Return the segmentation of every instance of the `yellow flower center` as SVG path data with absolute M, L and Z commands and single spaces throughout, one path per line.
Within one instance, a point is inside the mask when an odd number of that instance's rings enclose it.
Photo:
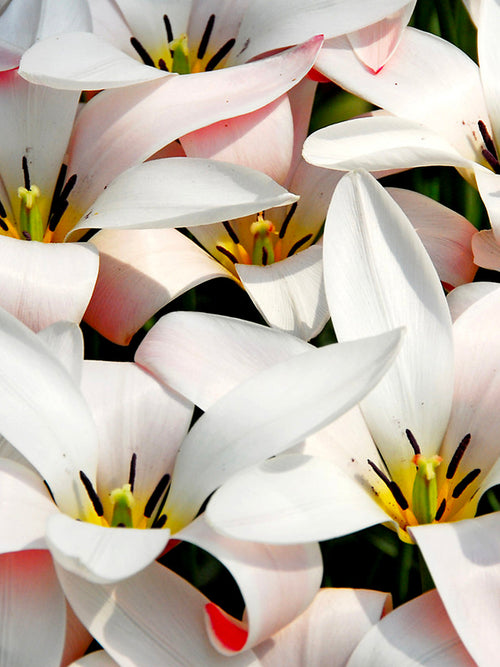
M 204 71 L 210 71 L 222 66 L 225 59 L 235 44 L 235 39 L 231 38 L 214 50 L 210 43 L 216 18 L 214 14 L 210 15 L 197 49 L 190 49 L 188 35 L 183 33 L 174 38 L 174 32 L 168 15 L 164 13 L 163 18 L 166 36 L 165 44 L 156 48 L 152 47 L 148 48 L 135 37 L 131 37 L 131 44 L 143 62 L 147 65 L 158 68 L 164 71 L 173 72 L 180 74 L 194 73 Z
M 399 536 L 403 541 L 412 543 L 413 541 L 407 531 L 409 527 L 452 520 L 458 511 L 461 511 L 464 505 L 464 493 L 470 494 L 465 504 L 471 504 L 479 485 L 471 486 L 477 479 L 481 472 L 480 468 L 475 468 L 457 480 L 456 476 L 460 462 L 471 440 L 470 433 L 462 439 L 448 465 L 444 477 L 439 480 L 436 471 L 442 462 L 441 456 L 424 457 L 411 431 L 407 430 L 406 434 L 415 454 L 411 460 L 415 466 L 411 503 L 405 496 L 396 482 L 394 481 L 372 461 L 368 460 L 369 465 L 383 483 L 371 486 L 379 502 L 393 520 L 397 523 Z

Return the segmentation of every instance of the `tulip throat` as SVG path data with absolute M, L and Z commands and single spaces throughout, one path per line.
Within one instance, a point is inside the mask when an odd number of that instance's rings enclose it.
M 371 469 L 384 484 L 372 488 L 380 503 L 398 526 L 398 534 L 404 542 L 414 542 L 406 529 L 415 526 L 453 520 L 453 514 L 463 506 L 464 494 L 469 496 L 466 503 L 472 500 L 478 489 L 478 485 L 474 483 L 482 471 L 478 468 L 474 469 L 462 476 L 456 476 L 462 458 L 471 440 L 470 434 L 466 435 L 459 444 L 447 467 L 444 478 L 438 478 L 437 471 L 442 462 L 442 457 L 435 455 L 428 457 L 423 456 L 416 440 L 411 431 L 407 429 L 406 434 L 414 453 L 411 462 L 415 467 L 411 501 L 406 498 L 398 484 L 374 463 L 368 460 Z
M 230 39 L 214 50 L 211 46 L 211 39 L 216 18 L 215 14 L 211 14 L 208 19 L 200 43 L 196 49 L 189 48 L 189 36 L 183 32 L 174 38 L 174 30 L 168 15 L 164 13 L 163 18 L 164 29 L 166 36 L 166 45 L 156 49 L 152 48 L 147 49 L 136 37 L 131 37 L 130 42 L 144 64 L 172 73 L 185 74 L 210 71 L 224 65 L 224 60 L 235 44 L 235 38 Z
M 68 206 L 68 197 L 76 182 L 76 174 L 66 180 L 67 167 L 63 163 L 56 183 L 48 216 L 44 212 L 43 200 L 45 199 L 40 188 L 32 182 L 27 158 L 23 155 L 22 162 L 22 169 L 24 185 L 17 187 L 17 198 L 19 202 L 19 212 L 17 217 L 8 215 L 4 205 L 0 200 L 0 234 L 21 240 L 36 241 L 47 243 L 52 241 L 56 228 Z
M 167 521 L 167 516 L 163 512 L 170 485 L 170 475 L 164 474 L 159 480 L 146 502 L 140 502 L 134 494 L 137 456 L 134 452 L 131 459 L 128 482 L 112 490 L 109 494 L 109 502 L 104 505 L 92 482 L 82 470 L 79 474 L 80 479 L 91 502 L 92 508 L 82 520 L 106 527 L 133 528 L 140 529 L 164 527 Z

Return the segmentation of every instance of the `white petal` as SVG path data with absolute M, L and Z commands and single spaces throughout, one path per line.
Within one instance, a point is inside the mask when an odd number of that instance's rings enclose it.
M 477 65 L 474 61 L 454 45 L 432 34 L 406 27 L 395 54 L 376 76 L 358 60 L 346 37 L 326 42 L 315 65 L 321 72 L 348 90 L 397 116 L 422 124 L 440 135 L 463 156 L 471 160 L 483 161 L 481 153 L 483 146 L 481 135 L 478 131 L 478 121 L 483 120 L 488 126 L 488 116 Z
M 99 461 L 97 477 L 97 490 L 107 516 L 111 516 L 113 510 L 108 496 L 113 490 L 128 482 L 132 456 L 136 454 L 135 478 L 133 490 L 135 501 L 133 512 L 141 512 L 157 484 L 163 475 L 172 472 L 177 451 L 189 427 L 192 414 L 192 405 L 177 394 L 161 385 L 149 374 L 133 363 L 117 362 L 87 361 L 83 367 L 82 391 L 91 409 L 99 435 Z
M 440 667 L 473 667 L 475 664 L 461 642 L 446 613 L 437 591 L 432 591 L 405 604 L 388 614 L 363 638 L 347 663 L 347 667 L 364 667 L 368 664 L 372 667 L 386 667 L 391 664 L 399 667 L 419 667 L 423 666 Z
M 206 511 L 207 520 L 218 532 L 239 539 L 274 544 L 291 544 L 320 541 L 345 535 L 388 520 L 387 513 L 375 502 L 375 497 L 363 488 L 364 480 L 354 479 L 333 463 L 323 458 L 284 454 L 235 475 L 214 493 L 208 504 Z
M 478 189 L 484 204 L 486 208 L 492 229 L 498 242 L 500 239 L 500 206 L 499 202 L 500 186 L 500 176 L 489 170 L 476 166 L 475 171 L 475 176 Z
M 280 664 L 289 667 L 301 667 L 307 665 L 343 667 L 354 649 L 364 635 L 381 617 L 385 607 L 390 601 L 390 595 L 368 590 L 340 589 L 325 589 L 320 590 L 312 603 L 305 612 L 281 631 L 254 649 L 264 667 L 275 667 Z
M 59 511 L 50 498 L 47 490 L 39 476 L 18 463 L 7 459 L 0 459 L 0 513 L 1 517 L 0 552 L 12 552 L 20 550 L 37 549 L 46 549 L 45 538 L 45 525 L 48 517 Z
M 76 661 L 71 663 L 70 667 L 119 667 L 119 663 L 116 662 L 108 655 L 103 650 L 99 650 L 87 655 Z
M 447 612 L 460 638 L 478 665 L 496 665 L 500 648 L 500 638 L 496 630 L 500 616 L 500 608 L 498 603 L 500 592 L 500 513 L 496 512 L 479 518 L 441 524 L 420 526 L 411 530 L 429 568 Z
M 269 325 L 306 340 L 316 336 L 323 328 L 329 317 L 323 280 L 322 246 L 312 246 L 292 256 L 264 267 L 252 265 L 237 264 L 236 268 L 246 290 Z
M 426 456 L 437 453 L 448 421 L 451 404 L 453 365 L 450 315 L 438 276 L 415 231 L 402 211 L 374 178 L 363 172 L 356 172 L 344 177 L 335 190 L 325 227 L 324 244 L 325 283 L 334 328 L 340 340 L 347 340 L 392 329 L 397 326 L 406 326 L 407 331 L 402 348 L 394 364 L 379 384 L 362 403 L 362 409 L 375 441 L 395 481 L 402 486 L 403 493 L 411 495 L 405 462 L 413 455 L 404 430 L 410 429 Z
M 401 332 L 397 330 L 379 337 L 357 341 L 344 345 L 332 345 L 306 352 L 254 375 L 218 401 L 198 420 L 185 439 L 176 461 L 170 493 L 165 508 L 170 525 L 184 526 L 196 513 L 205 498 L 234 473 L 298 443 L 306 436 L 338 417 L 359 401 L 380 379 L 394 358 L 401 340 Z
M 218 535 L 209 527 L 201 516 L 182 531 L 182 539 L 198 546 L 209 552 L 225 565 L 234 578 L 241 592 L 245 605 L 245 621 L 241 627 L 243 631 L 238 639 L 233 642 L 219 626 L 221 612 L 213 604 L 208 612 L 207 625 L 211 641 L 218 650 L 227 655 L 252 647 L 278 631 L 306 609 L 319 589 L 322 573 L 322 562 L 319 546 L 315 544 L 280 547 L 239 542 Z
M 35 241 L 27 242 L 3 236 L 0 239 L 0 274 L 3 286 L 0 305 L 14 315 L 32 329 L 38 331 L 60 320 L 67 320 L 79 323 L 90 300 L 98 272 L 99 257 L 93 245 L 87 243 L 71 244 L 39 243 Z
M 98 198 L 73 231 L 90 228 L 124 228 L 131 229 L 194 226 L 223 221 L 294 202 L 299 198 L 288 192 L 261 172 L 239 165 L 197 158 L 170 158 L 150 161 L 129 170 L 117 177 Z
M 76 385 L 80 385 L 83 358 L 84 354 L 83 345 L 83 335 L 80 327 L 73 323 L 67 322 L 57 322 L 38 332 L 38 337 L 46 344 L 53 354 L 64 366 L 73 379 Z
M 142 365 L 167 385 L 178 391 L 204 410 L 209 407 L 229 391 L 259 371 L 311 349 L 305 342 L 289 335 L 260 325 L 232 318 L 202 313 L 176 312 L 162 317 L 148 333 L 136 352 L 135 361 Z
M 135 333 L 147 320 L 173 299 L 201 283 L 217 277 L 233 278 L 229 271 L 196 244 L 175 229 L 156 229 L 152 230 L 101 230 L 92 239 L 92 243 L 99 249 L 100 257 L 99 273 L 93 295 L 85 315 L 85 321 L 110 340 L 122 345 L 128 344 Z
M 79 471 L 83 469 L 90 479 L 94 479 L 97 461 L 97 434 L 88 408 L 78 388 L 62 365 L 58 363 L 37 336 L 5 311 L 0 311 L 0 392 L 2 397 L 0 411 L 0 433 L 25 456 L 47 482 L 61 510 L 80 517 L 90 506 L 90 501 L 79 479 Z
M 236 44 L 233 49 L 237 57 L 247 60 L 263 52 L 298 43 L 316 34 L 324 34 L 327 38 L 353 31 L 377 21 L 406 5 L 409 0 L 393 0 L 387 1 L 373 0 L 368 5 L 362 0 L 336 0 L 327 3 L 314 0 L 305 3 L 298 0 L 273 0 L 272 4 L 263 0 L 254 0 L 248 6 L 242 21 Z
M 227 664 L 227 658 L 220 656 L 209 644 L 203 622 L 203 609 L 208 600 L 202 594 L 176 574 L 156 563 L 133 577 L 112 586 L 102 586 L 91 583 L 59 568 L 58 574 L 65 592 L 77 614 L 110 656 L 116 660 L 121 667 L 151 667 L 155 665 L 168 665 L 174 667 L 185 665 L 201 665 L 209 667 L 222 667 Z M 233 658 L 235 667 L 243 667 L 253 664 L 254 656 L 245 655 Z
M 446 283 L 448 287 L 454 287 L 465 282 L 470 283 L 474 278 L 477 268 L 473 262 L 471 246 L 471 240 L 477 234 L 477 230 L 467 219 L 431 198 L 416 192 L 395 188 L 388 188 L 388 191 L 405 213 L 415 228 L 434 264 L 442 282 Z
M 474 303 L 483 297 L 499 288 L 498 283 L 486 282 L 482 282 L 471 283 L 466 285 L 462 285 L 453 290 L 448 294 L 447 299 L 453 321 L 454 321 Z
M 63 514 L 58 514 L 49 518 L 47 523 L 46 540 L 53 557 L 63 568 L 93 583 L 113 583 L 136 574 L 153 562 L 162 552 L 169 539 L 169 531 L 160 529 L 110 528 L 75 520 Z
M 372 171 L 390 169 L 405 169 L 411 167 L 437 165 L 472 168 L 473 163 L 458 153 L 456 149 L 442 137 L 432 130 L 411 120 L 389 116 L 375 116 L 355 119 L 332 125 L 315 132 L 306 139 L 303 150 L 303 157 L 312 164 L 333 169 L 348 170 L 362 168 Z
M 40 664 L 42 658 L 44 667 L 59 667 L 64 645 L 65 623 L 65 601 L 55 573 L 49 551 L 26 551 L 0 555 L 0 626 L 2 630 L 2 640 L 0 644 L 0 664 L 16 666 Z
M 83 32 L 62 34 L 49 38 L 37 43 L 26 52 L 21 60 L 19 72 L 22 77 L 31 82 L 61 89 L 81 91 L 124 86 L 162 78 L 167 78 L 172 75 L 154 67 L 149 67 L 130 57 L 92 33 Z
M 500 137 L 500 88 L 498 84 L 497 69 L 497 36 L 500 29 L 500 8 L 496 2 L 489 0 L 482 0 L 479 16 L 478 35 L 478 41 L 477 45 L 481 79 L 490 119 L 493 128 L 494 140 L 499 141 Z

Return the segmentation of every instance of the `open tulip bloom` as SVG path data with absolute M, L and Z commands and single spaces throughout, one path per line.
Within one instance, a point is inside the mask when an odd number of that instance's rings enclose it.
M 484 0 L 473 4 L 478 20 L 478 53 L 480 68 L 457 47 L 434 35 L 407 27 L 396 52 L 388 63 L 375 75 L 354 56 L 347 40 L 341 37 L 332 41 L 321 53 L 316 65 L 324 74 L 347 89 L 389 112 L 385 115 L 356 119 L 330 126 L 313 134 L 305 143 L 304 156 L 311 163 L 335 169 L 365 168 L 369 170 L 437 165 L 454 166 L 471 182 L 476 184 L 488 212 L 492 229 L 481 233 L 474 238 L 473 245 L 476 264 L 490 268 L 499 268 L 500 212 L 498 201 L 500 164 L 498 147 L 500 139 L 498 65 L 499 49 L 497 37 L 500 29 L 500 7 L 496 0 Z
M 319 434 L 307 439 L 305 454 L 284 454 L 234 476 L 213 495 L 206 510 L 207 520 L 220 532 L 240 539 L 285 544 L 341 536 L 381 522 L 395 529 L 404 541 L 418 542 L 453 622 L 473 657 L 495 655 L 498 649 L 493 628 L 499 617 L 490 607 L 487 622 L 478 611 L 482 626 L 470 622 L 471 607 L 486 605 L 498 592 L 500 546 L 497 533 L 485 528 L 500 521 L 498 514 L 473 519 L 482 493 L 498 482 L 498 404 L 500 393 L 497 371 L 497 321 L 500 305 L 500 291 L 492 292 L 466 308 L 453 324 L 437 273 L 405 215 L 377 182 L 362 171 L 345 177 L 336 188 L 326 223 L 324 249 L 326 291 L 337 336 L 343 341 L 401 326 L 408 328 L 401 352 L 381 383 L 361 402 L 361 413 L 353 410 Z M 219 383 L 214 382 L 211 392 L 185 394 L 206 407 L 236 381 L 254 372 L 266 359 L 237 364 L 230 359 L 239 353 L 236 344 L 223 355 Z M 197 347 L 199 358 L 213 358 L 214 350 L 226 347 L 223 334 L 206 325 L 206 339 Z M 190 389 L 182 373 L 182 361 L 178 358 L 164 375 L 174 387 Z M 251 349 L 246 341 L 248 324 L 239 335 L 245 349 Z M 186 355 L 195 342 L 185 338 Z M 178 325 L 174 332 L 178 335 L 184 328 Z M 282 348 L 280 354 L 293 353 Z
M 6 312 L 1 312 L 0 430 L 7 443 L 0 464 L 0 541 L 2 553 L 49 549 L 58 568 L 100 585 L 112 585 L 145 569 L 167 548 L 171 536 L 201 546 L 225 564 L 239 585 L 246 604 L 247 622 L 234 621 L 213 605 L 208 611 L 212 638 L 218 649 L 231 653 L 258 643 L 293 619 L 310 602 L 321 582 L 321 558 L 317 544 L 272 547 L 233 540 L 216 534 L 198 514 L 204 501 L 220 484 L 242 468 L 285 450 L 353 406 L 378 382 L 398 351 L 401 335 L 399 329 L 368 340 L 308 350 L 249 379 L 210 408 L 189 431 L 192 404 L 162 387 L 152 376 L 131 363 L 82 362 L 81 341 L 76 332 L 60 325 L 40 338 Z M 1 609 L 3 619 L 12 619 L 13 627 L 24 614 L 23 601 L 14 596 L 15 615 L 7 602 Z M 61 641 L 62 597 L 54 608 L 59 622 L 43 618 L 37 622 L 53 627 Z M 188 371 L 197 384 L 197 362 Z M 65 365 L 57 361 L 46 345 L 56 350 Z M 14 632 L 8 635 L 15 646 L 20 636 Z M 262 334 L 262 351 L 266 356 L 266 333 Z M 68 593 L 72 606 L 78 611 L 78 602 Z M 148 360 L 147 348 L 141 356 Z M 141 595 L 139 582 L 135 594 Z

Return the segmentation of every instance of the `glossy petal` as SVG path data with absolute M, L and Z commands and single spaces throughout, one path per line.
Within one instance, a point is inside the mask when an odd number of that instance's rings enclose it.
M 167 385 L 178 391 L 205 411 L 222 396 L 259 371 L 311 349 L 305 342 L 276 330 L 246 321 L 203 313 L 175 312 L 162 317 L 145 337 L 135 354 L 135 361 L 143 366 Z
M 386 512 L 377 505 L 374 497 L 362 487 L 362 482 L 344 472 L 335 464 L 322 458 L 285 454 L 245 470 L 229 479 L 211 498 L 206 510 L 207 520 L 218 532 L 239 539 L 274 544 L 291 544 L 320 541 L 345 535 L 388 520 Z
M 342 667 L 347 661 L 352 652 L 366 632 L 379 620 L 390 599 L 388 594 L 365 590 L 341 589 L 321 589 L 308 609 L 294 621 L 267 641 L 260 644 L 254 651 L 260 659 L 263 667 L 276 667 L 281 664 L 290 667 L 300 667 L 307 665 Z
M 441 452 L 445 460 L 449 460 L 464 436 L 469 432 L 472 436 L 470 446 L 461 461 L 459 471 L 461 477 L 474 468 L 480 468 L 482 472 L 481 482 L 500 456 L 500 446 L 497 435 L 500 425 L 500 416 L 497 409 L 500 398 L 500 379 L 496 370 L 500 362 L 497 341 L 500 312 L 500 291 L 496 290 L 474 303 L 454 322 L 453 331 L 456 367 L 453 403 L 449 424 Z M 465 492 L 460 500 L 466 501 L 470 495 Z M 474 499 L 478 502 L 480 494 Z
M 132 168 L 117 177 L 93 204 L 73 231 L 91 228 L 131 229 L 194 226 L 223 221 L 257 212 L 265 209 L 292 203 L 297 200 L 297 196 L 289 193 L 267 176 L 253 169 L 233 164 L 198 158 L 170 158 L 150 161 Z
M 447 287 L 453 287 L 465 283 L 471 283 L 478 268 L 473 262 L 471 242 L 477 232 L 476 228 L 465 218 L 454 211 L 440 204 L 433 199 L 412 191 L 389 187 L 388 191 L 409 218 L 431 258 L 442 282 L 446 283 Z
M 499 637 L 496 631 L 500 616 L 499 596 L 500 592 L 500 513 L 496 512 L 479 518 L 441 524 L 420 526 L 411 530 L 422 552 L 439 592 L 447 612 L 460 638 L 476 663 L 480 665 L 493 665 L 497 662 L 499 647 Z
M 310 135 L 304 143 L 303 156 L 311 164 L 332 169 L 348 170 L 362 168 L 372 171 L 391 169 L 403 169 L 420 166 L 439 165 L 472 168 L 473 163 L 464 157 L 449 143 L 434 131 L 414 121 L 388 116 L 377 116 L 350 120 L 321 129 Z
M 57 35 L 37 43 L 24 54 L 19 67 L 19 74 L 30 82 L 67 90 L 89 90 L 125 86 L 173 76 L 157 68 L 145 66 L 92 33 L 83 32 Z
M 177 394 L 161 385 L 152 377 L 135 364 L 122 362 L 111 362 L 89 361 L 83 366 L 82 391 L 91 409 L 99 435 L 99 462 L 97 478 L 97 490 L 107 516 L 112 516 L 112 506 L 108 494 L 128 482 L 132 455 L 136 455 L 135 475 L 133 489 L 135 502 L 133 514 L 140 514 L 162 475 L 172 471 L 177 451 L 189 427 L 192 414 L 192 405 Z
M 202 594 L 177 575 L 155 562 L 142 572 L 133 577 L 112 586 L 102 586 L 94 584 L 61 569 L 57 570 L 65 593 L 82 622 L 88 626 L 93 634 L 109 655 L 123 667 L 149 667 L 153 664 L 164 665 L 206 665 L 212 667 L 227 665 L 227 658 L 220 656 L 209 644 L 203 622 L 203 607 L 209 601 Z M 233 658 L 236 667 L 251 665 L 255 657 L 247 654 Z
M 378 382 L 397 352 L 401 338 L 401 331 L 394 331 L 382 336 L 353 342 L 346 345 L 331 345 L 305 352 L 254 375 L 218 401 L 201 417 L 188 434 L 177 457 L 171 489 L 165 508 L 171 526 L 182 527 L 195 516 L 204 499 L 234 473 L 298 443 L 305 437 L 335 419 L 355 404 Z M 283 387 L 288 387 L 284 395 Z
M 60 320 L 80 321 L 90 300 L 98 272 L 99 259 L 94 247 L 90 244 L 44 244 L 33 241 L 29 243 L 3 236 L 0 239 L 1 274 L 3 287 L 0 305 L 14 315 L 32 329 L 38 331 Z
M 481 281 L 460 286 L 449 293 L 447 299 L 453 321 L 455 321 L 466 309 L 484 296 L 494 291 L 500 287 L 497 283 Z
M 499 271 L 500 269 L 500 247 L 492 230 L 484 230 L 477 233 L 473 238 L 471 244 L 475 262 L 477 265 L 487 269 Z
M 305 44 L 267 59 L 245 65 L 241 71 L 230 68 L 186 76 L 171 77 L 166 81 L 156 81 L 104 92 L 92 99 L 79 116 L 73 135 L 69 173 L 84 173 L 87 177 L 77 182 L 72 193 L 73 202 L 82 215 L 106 186 L 122 171 L 142 161 L 179 137 L 195 130 L 223 119 L 244 114 L 264 106 L 282 95 L 308 72 L 322 43 L 321 38 L 314 38 Z M 68 219 L 68 225 L 76 224 L 78 218 Z M 100 148 L 98 156 L 95 150 L 96 143 Z
M 284 95 L 268 105 L 251 113 L 222 121 L 183 136 L 181 142 L 186 154 L 191 157 L 201 157 L 221 160 L 251 167 L 265 173 L 279 183 L 285 182 L 290 167 L 294 142 L 294 125 L 288 96 Z
M 100 251 L 100 269 L 92 298 L 85 314 L 85 321 L 106 337 L 119 344 L 126 345 L 138 329 L 161 308 L 177 297 L 198 284 L 217 277 L 233 278 L 232 274 L 197 245 L 175 229 L 158 229 L 154 230 L 103 230 L 91 239 Z
M 169 539 L 169 530 L 143 530 L 131 528 L 110 528 L 75 520 L 65 514 L 57 514 L 48 519 L 46 533 L 47 544 L 55 561 L 65 569 L 91 582 L 100 584 L 113 583 L 134 575 L 144 569 L 161 554 Z
M 377 74 L 391 57 L 398 46 L 402 33 L 410 18 L 417 0 L 413 0 L 392 15 L 357 31 L 348 34 L 349 41 L 357 56 L 373 73 Z
M 475 663 L 465 649 L 449 619 L 437 592 L 434 590 L 408 602 L 385 616 L 374 628 L 370 630 L 355 649 L 346 667 L 364 667 L 368 664 L 374 667 L 385 667 L 389 665 L 397 665 L 403 667 L 419 667 L 423 666 L 442 667 L 473 667 Z
M 241 629 L 245 630 L 235 642 L 217 623 L 221 613 L 212 608 L 207 611 L 207 624 L 210 640 L 219 651 L 227 655 L 250 648 L 266 639 L 286 625 L 306 609 L 314 597 L 320 585 L 322 573 L 322 561 L 318 544 L 281 547 L 235 542 L 217 534 L 207 525 L 202 516 L 185 528 L 180 534 L 182 539 L 197 545 L 210 553 L 225 565 L 237 583 L 245 603 L 245 619 Z
M 0 553 L 19 551 L 30 549 L 46 549 L 44 536 L 45 532 L 45 525 L 48 517 L 59 511 L 51 499 L 46 488 L 38 475 L 16 462 L 1 458 L 0 463 L 0 514 L 1 518 L 0 547 Z
M 67 322 L 57 322 L 38 333 L 38 337 L 46 344 L 56 358 L 62 363 L 73 379 L 76 385 L 80 385 L 83 358 L 84 354 L 83 345 L 83 335 L 80 327 L 73 323 Z
M 438 276 L 415 231 L 402 211 L 374 178 L 363 172 L 355 172 L 343 178 L 335 190 L 325 227 L 324 246 L 325 284 L 333 323 L 339 340 L 347 340 L 403 326 L 407 329 L 401 352 L 381 382 L 362 403 L 362 411 L 392 477 L 402 488 L 404 494 L 411 494 L 406 467 L 399 468 L 411 451 L 404 429 L 410 429 L 426 456 L 437 453 L 449 419 L 453 377 L 453 362 L 450 315 Z
M 94 479 L 97 462 L 97 436 L 90 412 L 81 394 L 66 370 L 53 356 L 35 334 L 3 310 L 0 314 L 0 390 L 2 397 L 0 412 L 0 431 L 7 440 L 22 453 L 47 481 L 61 510 L 79 516 L 90 508 L 90 502 L 79 478 L 79 471 L 84 469 L 90 479 Z
M 58 583 L 50 555 L 47 551 L 25 551 L 18 553 L 4 554 L 0 556 L 0 626 L 2 630 L 2 640 L 0 646 L 0 663 L 15 666 L 40 664 L 40 657 L 43 656 L 43 665 L 49 667 L 59 667 L 64 644 L 65 622 L 65 604 L 64 597 Z
M 353 31 L 380 20 L 407 4 L 408 0 L 373 1 L 368 5 L 362 0 L 336 0 L 326 3 L 313 0 L 305 4 L 299 0 L 274 0 L 272 5 L 264 0 L 255 0 L 247 6 L 233 51 L 240 60 L 247 60 L 263 52 L 301 42 L 315 34 L 324 33 L 327 38 Z
M 236 268 L 245 289 L 269 325 L 306 340 L 314 337 L 323 329 L 329 317 L 323 280 L 322 246 L 316 245 L 283 260 L 264 267 L 253 265 L 237 264 Z
M 345 37 L 329 41 L 322 50 L 315 65 L 324 74 L 348 90 L 397 116 L 422 124 L 440 135 L 464 157 L 471 160 L 482 161 L 482 139 L 478 131 L 478 120 L 483 120 L 488 126 L 488 116 L 477 65 L 464 53 L 454 45 L 434 35 L 407 27 L 398 46 L 397 55 L 391 59 L 375 77 L 359 60 Z

